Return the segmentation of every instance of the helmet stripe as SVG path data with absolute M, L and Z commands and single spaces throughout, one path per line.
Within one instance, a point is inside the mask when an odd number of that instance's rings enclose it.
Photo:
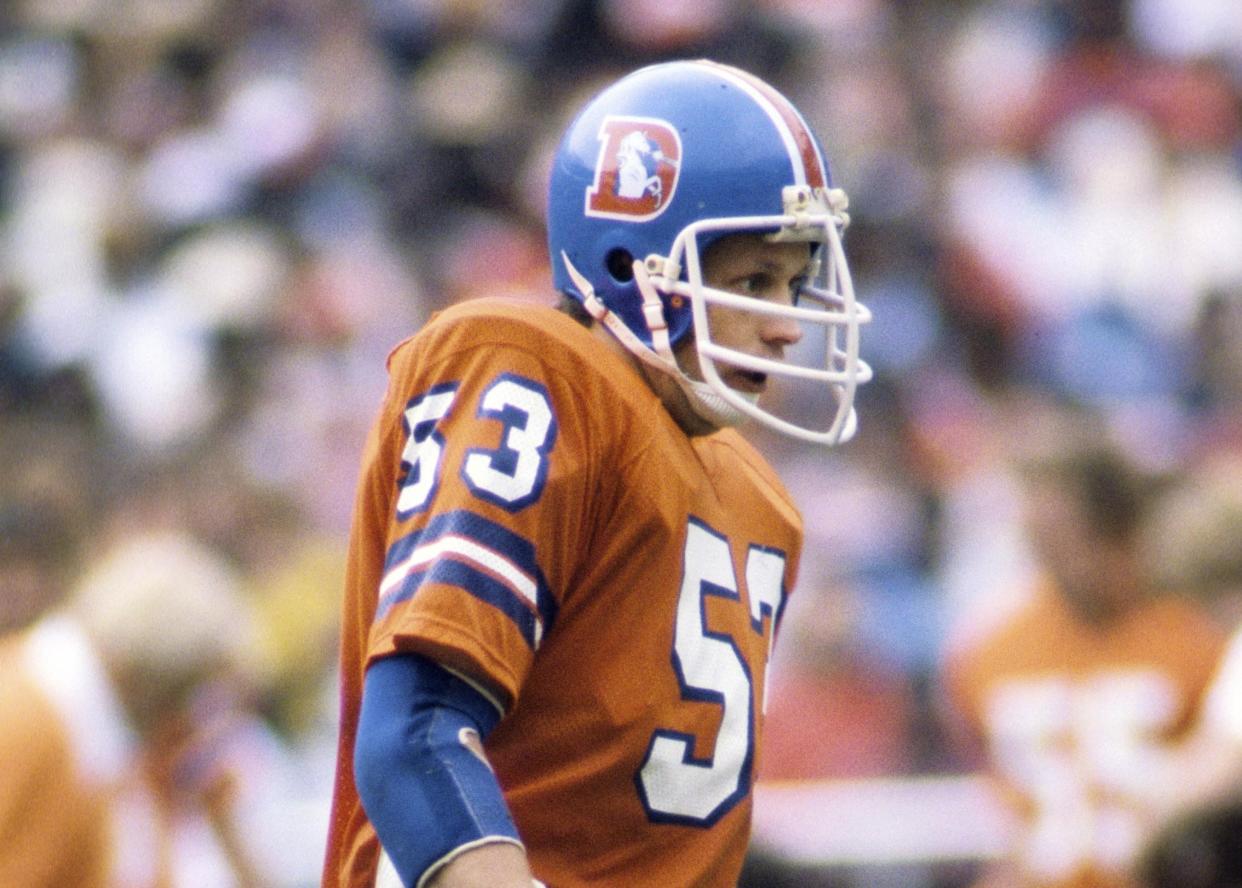
M 746 92 L 760 107 L 774 123 L 794 162 L 795 184 L 823 188 L 827 187 L 826 167 L 817 144 L 807 124 L 795 107 L 777 90 L 761 79 L 737 68 L 703 59 L 702 63 Z

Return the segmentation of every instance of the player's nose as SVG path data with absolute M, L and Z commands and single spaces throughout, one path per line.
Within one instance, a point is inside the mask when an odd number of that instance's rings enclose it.
M 760 327 L 760 336 L 765 345 L 776 350 L 781 351 L 787 347 L 795 345 L 803 338 L 803 330 L 795 319 L 779 315 L 766 315 Z

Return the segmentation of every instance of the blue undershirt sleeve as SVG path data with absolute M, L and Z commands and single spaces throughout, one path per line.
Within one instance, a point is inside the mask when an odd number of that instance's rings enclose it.
M 428 658 L 412 654 L 397 654 L 373 662 L 366 673 L 354 758 L 355 780 L 362 804 L 377 833 L 382 846 L 405 886 L 417 886 L 459 853 L 471 847 L 495 841 L 521 843 L 496 778 L 489 765 L 463 743 L 464 732 L 476 732 L 482 739 L 494 728 L 501 715 L 492 702 L 477 689 Z

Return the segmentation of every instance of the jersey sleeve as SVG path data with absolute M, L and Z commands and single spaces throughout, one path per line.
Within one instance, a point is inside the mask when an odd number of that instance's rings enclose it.
M 600 485 L 591 468 L 600 462 L 588 449 L 601 438 L 584 403 L 583 374 L 532 331 L 501 321 L 488 326 L 475 322 L 433 326 L 421 337 L 400 347 L 390 363 L 391 388 L 373 452 L 380 465 L 363 468 L 391 480 L 387 495 L 378 498 L 387 514 L 375 526 L 384 528 L 384 554 L 368 648 L 369 660 L 396 651 L 419 652 L 476 681 L 495 696 L 501 709 L 515 698 L 539 646 L 556 621 L 561 599 L 571 582 L 572 556 L 590 546 L 589 496 Z
M 0 680 L 0 722 L 8 727 L 0 733 L 0 799 L 0 885 L 35 885 L 70 884 L 91 888 L 106 882 L 108 825 L 102 795 L 76 776 L 73 754 L 47 702 L 22 677 L 15 659 L 0 658 L 0 668 L 6 673 Z

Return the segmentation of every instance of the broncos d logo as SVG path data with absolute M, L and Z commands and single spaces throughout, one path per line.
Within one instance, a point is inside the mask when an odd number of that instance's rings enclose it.
M 656 217 L 668 206 L 676 187 L 681 157 L 681 143 L 676 130 L 667 122 L 650 118 L 607 117 L 600 128 L 601 150 L 596 164 L 594 182 L 587 190 L 585 211 L 587 215 L 636 221 L 646 221 Z

